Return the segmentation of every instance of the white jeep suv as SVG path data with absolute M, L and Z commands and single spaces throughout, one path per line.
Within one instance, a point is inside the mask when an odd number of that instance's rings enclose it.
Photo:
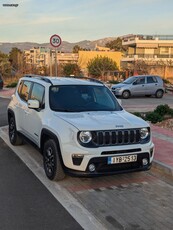
M 38 146 L 43 155 L 43 161 L 45 172 L 48 178 L 52 180 L 59 180 L 63 179 L 66 173 L 83 176 L 91 176 L 111 174 L 141 170 L 148 170 L 151 166 L 154 154 L 154 145 L 152 141 L 150 128 L 148 123 L 141 119 L 125 111 L 121 106 L 113 94 L 103 83 L 93 79 L 81 79 L 61 77 L 45 77 L 28 75 L 19 80 L 15 94 L 13 95 L 8 107 L 9 136 L 10 142 L 14 145 L 22 144 L 24 136 Z

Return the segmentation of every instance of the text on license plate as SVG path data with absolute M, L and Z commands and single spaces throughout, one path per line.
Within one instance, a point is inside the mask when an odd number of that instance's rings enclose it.
M 116 164 L 121 163 L 136 162 L 137 160 L 137 155 L 129 155 L 125 156 L 120 156 L 112 157 L 108 157 L 108 164 Z

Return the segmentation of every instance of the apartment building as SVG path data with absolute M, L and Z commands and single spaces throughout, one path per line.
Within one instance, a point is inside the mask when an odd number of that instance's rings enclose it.
M 48 66 L 50 61 L 50 50 L 49 48 L 41 47 L 35 47 L 29 50 L 25 50 L 24 53 L 25 62 L 26 64 L 35 65 L 37 67 L 44 66 Z
M 141 71 L 142 73 L 142 64 L 143 66 L 144 72 L 146 71 L 147 72 L 155 74 L 155 73 L 160 75 L 165 78 L 169 78 L 173 77 L 173 35 L 156 35 L 158 36 L 150 35 L 135 35 L 131 35 L 123 36 L 122 39 L 122 45 L 127 47 L 127 53 L 121 60 L 121 65 L 125 68 L 133 70 L 137 73 Z
M 24 53 L 25 63 L 31 66 L 36 68 L 43 67 L 48 67 L 48 68 L 55 63 L 55 50 L 49 49 L 51 48 L 41 47 L 35 47 L 29 50 L 25 50 Z M 77 63 L 78 59 L 78 54 L 70 53 L 57 53 L 57 60 L 58 64 L 75 63 Z

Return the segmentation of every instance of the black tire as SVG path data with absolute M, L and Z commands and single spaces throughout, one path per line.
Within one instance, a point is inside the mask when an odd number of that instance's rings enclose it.
M 17 146 L 17 145 L 21 145 L 23 144 L 23 140 L 22 137 L 20 137 L 16 129 L 16 124 L 14 115 L 13 117 L 12 115 L 9 119 L 9 139 L 11 144 Z
M 44 145 L 43 152 L 43 159 L 44 169 L 47 177 L 51 180 L 58 181 L 64 179 L 65 175 L 64 170 L 63 170 L 60 158 L 60 151 L 57 145 L 53 139 L 49 139 Z
M 163 90 L 157 90 L 155 94 L 155 97 L 158 98 L 162 98 L 164 93 Z
M 122 96 L 124 99 L 128 99 L 130 96 L 130 92 L 128 90 L 124 90 L 126 91 L 123 91 Z

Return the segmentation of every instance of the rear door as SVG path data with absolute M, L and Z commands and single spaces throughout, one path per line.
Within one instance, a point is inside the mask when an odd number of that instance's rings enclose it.
M 18 88 L 17 95 L 18 99 L 16 105 L 15 104 L 16 115 L 16 119 L 18 130 L 20 130 L 23 134 L 24 132 L 24 126 L 26 121 L 25 120 L 25 112 L 27 108 L 27 103 L 29 96 L 32 84 L 32 82 L 25 80 L 23 81 L 21 81 L 19 86 Z
M 31 90 L 29 99 L 38 100 L 39 102 L 40 108 L 38 109 L 31 109 L 27 107 L 25 110 L 25 120 L 24 127 L 25 135 L 27 135 L 29 139 L 30 139 L 38 145 L 39 143 L 39 139 L 42 127 L 42 118 L 44 110 L 44 94 L 45 90 L 44 86 L 38 83 L 33 83 L 32 89 Z
M 147 95 L 151 95 L 155 94 L 156 90 L 157 92 L 158 86 L 158 82 L 156 77 L 154 76 L 147 76 L 146 79 L 147 79 L 146 88 L 146 93 Z

